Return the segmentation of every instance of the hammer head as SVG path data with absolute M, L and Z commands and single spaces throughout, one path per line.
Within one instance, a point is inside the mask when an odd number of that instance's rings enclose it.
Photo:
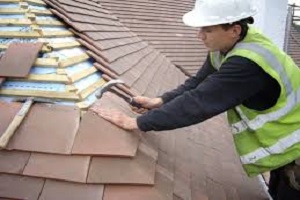
M 121 80 L 117 79 L 115 80 L 111 80 L 106 83 L 99 89 L 98 90 L 97 92 L 96 90 L 95 96 L 99 99 L 101 98 L 104 93 L 112 87 L 118 84 L 123 84 L 125 83 Z

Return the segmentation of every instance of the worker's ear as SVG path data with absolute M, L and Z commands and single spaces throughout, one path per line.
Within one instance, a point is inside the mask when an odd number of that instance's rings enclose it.
M 242 31 L 242 30 L 241 26 L 236 24 L 237 25 L 234 25 L 231 29 L 231 33 L 233 38 L 239 38 Z

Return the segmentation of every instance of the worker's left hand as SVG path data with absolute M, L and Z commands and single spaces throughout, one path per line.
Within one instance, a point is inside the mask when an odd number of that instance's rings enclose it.
M 95 107 L 90 109 L 93 111 L 103 118 L 112 123 L 118 126 L 123 129 L 131 131 L 139 129 L 138 128 L 136 118 L 132 118 L 126 115 L 125 114 L 115 110 L 103 109 L 97 108 Z

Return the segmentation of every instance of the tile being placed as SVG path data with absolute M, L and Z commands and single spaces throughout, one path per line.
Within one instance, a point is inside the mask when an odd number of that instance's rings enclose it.
M 14 43 L 10 44 L 4 55 L 1 59 L 0 64 L 0 76 L 9 77 L 25 77 L 29 74 L 30 70 L 34 63 L 37 57 L 39 52 L 42 48 L 43 47 L 43 43 Z
M 20 109 L 21 108 L 21 104 L 19 103 L 10 103 L 2 102 L 0 101 L 0 136 L 1 138 L 1 136 L 5 131 L 15 116 Z
M 76 182 L 86 182 L 87 172 L 88 174 L 88 169 L 90 161 L 90 157 L 86 156 L 67 156 L 63 155 L 43 154 L 32 153 L 28 163 L 25 168 L 23 174 L 26 175 L 37 177 L 51 178 L 55 179 L 71 181 Z
M 64 106 L 45 104 L 34 104 L 19 128 L 16 132 L 8 145 L 8 149 L 12 149 L 28 151 L 51 153 L 64 154 L 69 154 L 71 151 L 75 136 L 78 129 L 80 117 L 80 113 L 78 108 L 70 106 Z
M 30 156 L 30 153 L 26 152 L 11 151 L 7 151 L 1 150 L 0 153 L 0 172 L 7 173 L 20 174 L 22 173 L 24 168 L 28 161 Z
M 147 155 L 140 151 L 138 151 L 137 155 L 133 158 L 123 158 L 101 157 L 93 157 L 91 163 L 90 167 L 87 181 L 88 183 L 115 184 L 126 184 L 149 185 L 153 185 L 154 181 L 156 161 L 152 157 Z
M 91 111 L 88 111 L 82 118 L 78 132 L 75 139 L 74 144 L 72 151 L 72 154 L 79 154 L 86 155 L 84 154 L 112 156 L 131 157 L 135 155 L 137 148 L 139 140 L 137 136 L 132 133 L 127 132 L 119 128 L 95 114 Z
M 102 200 L 104 187 L 103 185 L 81 184 L 77 183 L 63 182 L 51 180 L 46 180 L 46 182 L 39 200 L 71 200 Z
M 12 199 L 33 200 L 37 200 L 42 189 L 44 184 L 44 180 L 42 179 L 28 177 L 11 175 L 0 174 L 0 197 Z

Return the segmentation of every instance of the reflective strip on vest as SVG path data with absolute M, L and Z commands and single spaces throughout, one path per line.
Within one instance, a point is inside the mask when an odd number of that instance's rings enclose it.
M 276 111 L 271 113 L 258 115 L 254 120 L 250 120 L 243 114 L 242 110 L 238 107 L 236 109 L 242 119 L 243 120 L 232 125 L 232 130 L 233 134 L 237 134 L 242 132 L 246 130 L 246 129 L 255 130 L 261 127 L 266 123 L 271 121 L 276 120 L 283 116 L 292 110 L 293 106 L 299 102 L 299 90 L 296 95 L 293 91 L 292 85 L 286 73 L 284 67 L 280 63 L 276 56 L 271 52 L 267 49 L 255 43 L 240 43 L 235 46 L 235 49 L 244 49 L 256 52 L 264 57 L 267 62 L 280 76 L 280 77 L 283 82 L 286 92 L 287 98 L 287 102 L 286 106 Z
M 231 125 L 232 130 L 233 134 L 238 134 L 246 130 L 246 129 L 255 130 L 262 127 L 265 123 L 278 119 L 285 115 L 290 111 L 291 111 L 296 104 L 300 103 L 300 89 L 298 89 L 297 93 L 293 93 L 288 96 L 286 105 L 282 108 L 274 112 L 266 114 L 263 114 L 256 116 L 256 118 L 250 121 L 241 121 Z
M 273 154 L 278 154 L 282 153 L 289 148 L 294 145 L 300 142 L 300 130 L 297 130 L 290 135 L 286 137 L 281 139 L 275 144 L 267 148 L 260 148 L 250 153 L 240 157 L 243 164 L 253 164 L 259 160 L 267 157 Z

